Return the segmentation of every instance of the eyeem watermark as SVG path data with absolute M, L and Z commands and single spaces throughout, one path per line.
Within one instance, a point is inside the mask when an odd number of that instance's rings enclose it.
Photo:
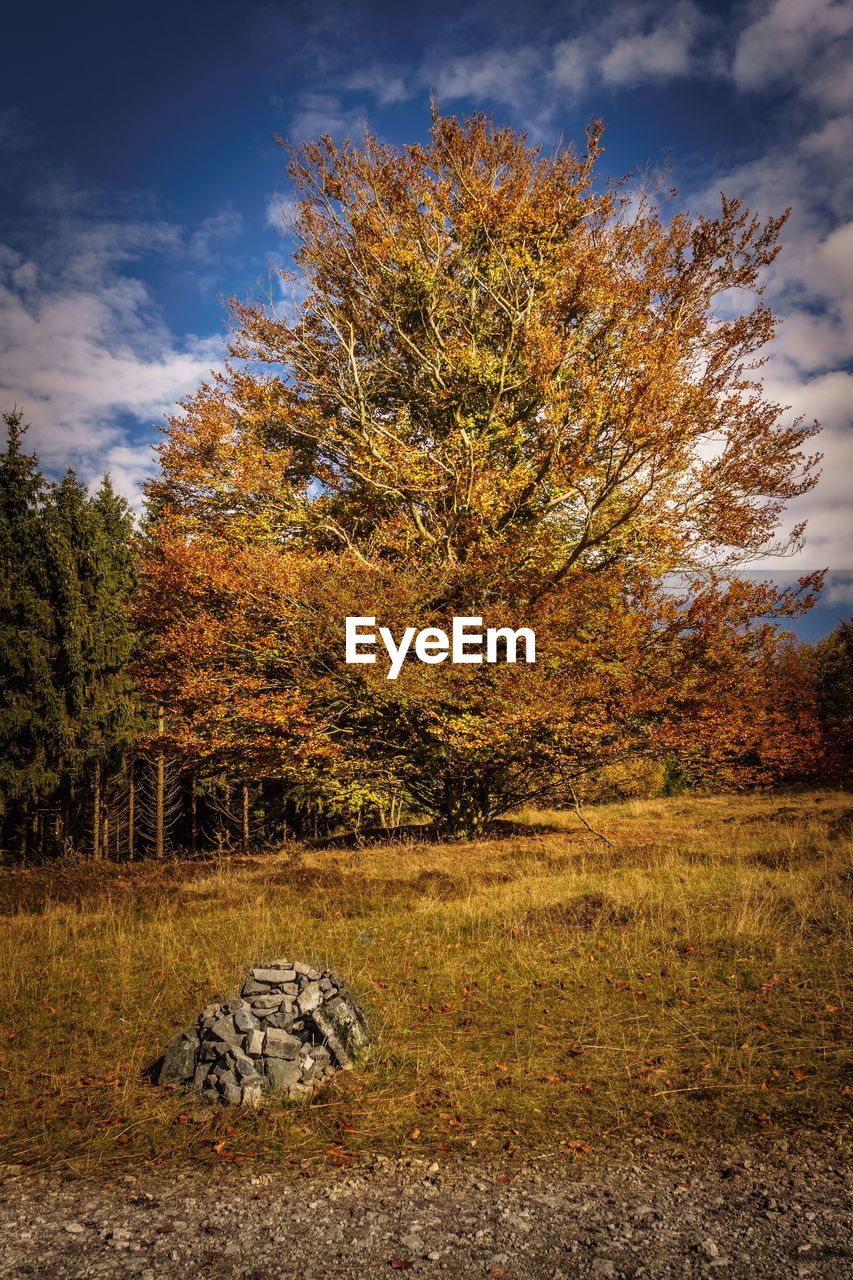
M 529 664 L 536 661 L 536 638 L 532 629 L 524 627 L 515 630 L 505 627 L 482 629 L 482 617 L 465 616 L 453 618 L 451 638 L 441 628 L 426 628 L 418 631 L 413 627 L 406 628 L 398 645 L 389 627 L 379 627 L 378 632 L 390 660 L 387 679 L 396 680 L 414 641 L 414 655 L 422 662 L 432 665 L 449 659 L 453 664 L 506 663 L 517 663 L 520 644 L 524 649 L 524 661 Z M 376 652 L 370 651 L 377 646 L 376 617 L 348 616 L 346 620 L 346 664 L 374 664 L 377 660 Z M 499 658 L 499 647 L 504 650 Z

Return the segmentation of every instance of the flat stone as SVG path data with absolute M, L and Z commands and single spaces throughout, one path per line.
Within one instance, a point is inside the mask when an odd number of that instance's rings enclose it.
M 271 985 L 277 985 L 281 983 L 293 981 L 296 975 L 295 969 L 275 968 L 252 969 L 251 976 L 256 982 L 267 983 Z
M 262 1011 L 278 1009 L 281 1005 L 282 1001 L 285 997 L 280 994 L 267 993 L 253 999 L 251 1007 L 255 1015 L 263 1016 Z
M 259 1030 L 254 1030 L 249 1033 L 246 1045 L 246 1053 L 252 1057 L 260 1057 L 263 1051 L 264 1033 Z
M 269 992 L 269 985 L 260 983 L 249 977 L 244 983 L 242 989 L 242 994 L 247 997 L 257 994 L 263 994 Z
M 268 1058 L 265 1065 L 266 1073 L 271 1089 L 278 1092 L 283 1091 L 289 1091 L 299 1084 L 301 1076 L 301 1068 L 298 1061 L 279 1058 Z
M 323 1001 L 321 992 L 319 982 L 311 981 L 301 993 L 296 1003 L 296 1007 L 301 1017 L 311 1012 L 318 1008 Z
M 242 1037 L 235 1027 L 231 1017 L 223 1016 L 204 1027 L 204 1032 L 207 1038 L 217 1040 L 226 1044 L 237 1045 L 242 1044 Z
M 267 1058 L 295 1059 L 301 1047 L 301 1040 L 281 1029 L 271 1028 L 265 1032 L 264 1053 Z
M 267 1028 L 272 1027 L 278 1029 L 291 1030 L 294 1022 L 292 1008 L 286 1009 L 283 1007 L 264 1020 Z
M 230 1105 L 240 1105 L 242 1098 L 242 1089 L 235 1083 L 228 1081 L 220 1084 L 220 1096 L 224 1102 Z

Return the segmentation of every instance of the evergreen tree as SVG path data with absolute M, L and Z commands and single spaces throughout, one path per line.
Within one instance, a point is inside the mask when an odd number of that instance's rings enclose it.
M 63 705 L 54 681 L 56 641 L 47 548 L 42 513 L 45 484 L 35 457 L 21 451 L 24 430 L 21 411 L 3 414 L 7 429 L 7 445 L 0 457 L 0 809 L 3 819 L 4 848 L 14 844 L 20 853 L 26 854 L 29 821 L 39 800 L 56 787 L 67 729 Z
M 120 773 L 135 726 L 135 702 L 129 666 L 134 644 L 130 612 L 134 573 L 130 539 L 133 518 L 125 501 L 115 493 L 107 476 L 93 498 L 70 470 L 47 499 L 45 522 L 47 528 L 54 593 L 58 647 L 55 680 L 70 724 L 62 772 L 63 791 L 68 796 L 91 796 L 91 845 L 96 857 L 100 850 L 101 811 L 106 780 Z

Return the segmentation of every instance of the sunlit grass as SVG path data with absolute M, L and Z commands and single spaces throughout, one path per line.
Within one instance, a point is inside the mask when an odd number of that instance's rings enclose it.
M 317 850 L 215 863 L 102 869 L 65 867 L 0 877 L 2 1022 L 7 1038 L 2 1064 L 0 1119 L 4 1159 L 93 1169 L 130 1159 L 346 1160 L 369 1153 L 442 1155 L 563 1149 L 569 1153 L 663 1142 L 690 1146 L 706 1138 L 840 1126 L 846 1105 L 844 1009 L 850 898 L 851 798 L 838 792 L 796 796 L 634 801 L 589 812 L 613 846 L 603 845 L 566 813 L 524 812 L 531 833 L 463 845 L 387 845 L 355 851 Z M 147 1085 L 142 1071 L 209 998 L 232 991 L 251 960 L 284 952 L 330 966 L 351 980 L 368 1007 L 376 1038 L 363 1063 L 310 1105 L 273 1103 L 259 1115 L 203 1106 L 195 1096 Z

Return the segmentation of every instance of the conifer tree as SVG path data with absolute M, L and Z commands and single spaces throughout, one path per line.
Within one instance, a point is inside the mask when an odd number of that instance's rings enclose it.
M 3 415 L 7 430 L 7 448 L 0 456 L 0 800 L 6 849 L 14 843 L 19 853 L 26 856 L 28 819 L 39 799 L 57 786 L 59 762 L 65 737 L 65 720 L 62 703 L 54 684 L 55 635 L 47 552 L 40 509 L 45 487 L 35 456 L 22 452 L 23 414 L 17 409 Z

